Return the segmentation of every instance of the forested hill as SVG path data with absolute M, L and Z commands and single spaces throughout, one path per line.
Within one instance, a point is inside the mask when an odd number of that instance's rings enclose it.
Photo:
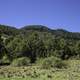
M 12 62 L 16 59 L 24 57 L 26 57 L 30 59 L 30 63 L 34 63 L 38 60 L 36 59 L 44 58 L 52 56 L 62 59 L 79 58 L 80 58 L 80 33 L 76 33 L 67 31 L 63 29 L 56 29 L 58 30 L 49 29 L 48 27 L 40 25 L 32 25 L 26 26 L 22 28 L 19 29 L 12 27 L 4 25 L 0 25 L 0 63 L 8 63 L 12 64 Z
M 15 35 L 19 33 L 17 31 L 19 30 L 14 27 L 4 25 L 0 25 L 0 33 L 7 35 L 10 35 L 8 36 L 13 35 Z
M 58 29 L 54 30 L 49 28 L 45 26 L 39 25 L 31 25 L 20 28 L 22 29 L 17 29 L 17 28 L 4 25 L 0 25 L 0 31 L 1 33 L 9 36 L 13 35 L 17 35 L 22 34 L 27 35 L 25 34 L 33 31 L 41 32 L 45 33 L 43 32 L 51 33 L 51 34 L 56 36 L 57 37 L 62 37 L 68 39 L 80 39 L 80 33 L 79 32 L 75 33 L 76 32 L 70 32 L 63 29 Z

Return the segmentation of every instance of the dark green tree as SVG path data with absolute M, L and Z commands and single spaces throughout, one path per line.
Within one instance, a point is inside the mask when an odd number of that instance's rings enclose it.
M 46 56 L 45 51 L 45 47 L 43 42 L 40 38 L 38 34 L 39 33 L 34 32 L 34 33 L 31 34 L 33 35 L 30 35 L 23 47 L 22 50 L 23 55 L 29 57 L 31 59 L 31 63 L 34 63 L 39 56 L 39 58 L 42 57 Z
M 4 45 L 2 37 L 1 39 L 1 34 L 0 36 L 0 59 L 3 57 L 4 53 Z
M 1 34 L 0 37 L 0 60 L 2 58 L 3 46 L 3 41 L 1 37 Z

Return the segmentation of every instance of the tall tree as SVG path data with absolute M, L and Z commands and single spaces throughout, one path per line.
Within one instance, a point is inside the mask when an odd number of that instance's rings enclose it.
M 0 59 L 2 59 L 6 52 L 6 49 L 4 45 L 3 40 L 1 37 L 1 33 L 0 36 Z

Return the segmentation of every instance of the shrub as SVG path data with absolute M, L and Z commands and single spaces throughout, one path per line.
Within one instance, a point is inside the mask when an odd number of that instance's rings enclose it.
M 42 63 L 42 68 L 48 69 L 52 67 L 53 67 L 54 63 L 57 58 L 53 57 L 47 57 L 49 58 L 45 58 Z
M 60 60 L 56 60 L 54 66 L 56 68 L 62 69 L 63 68 L 67 68 L 68 66 L 64 61 Z
M 18 58 L 14 60 L 13 59 L 12 66 L 28 66 L 30 63 L 30 59 L 26 57 L 21 57 L 23 58 Z
M 0 65 L 10 65 L 10 62 L 7 56 L 3 56 L 2 60 L 1 58 L 0 61 Z
M 49 57 L 44 59 L 42 64 L 42 68 L 46 69 L 53 68 L 67 68 L 67 64 L 65 63 L 63 63 L 65 62 L 60 59 L 55 57 Z

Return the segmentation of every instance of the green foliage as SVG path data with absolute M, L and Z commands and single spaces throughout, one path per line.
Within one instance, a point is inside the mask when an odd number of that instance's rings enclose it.
M 75 51 L 78 57 L 80 58 L 80 41 L 78 41 L 75 46 Z
M 8 55 L 4 55 L 2 59 L 0 59 L 0 64 L 3 65 L 9 65 L 10 63 L 10 61 L 7 56 Z
M 19 33 L 19 30 L 13 27 L 8 26 L 4 25 L 0 25 L 0 31 L 1 33 L 9 36 L 13 36 Z
M 74 59 L 80 58 L 80 35 L 79 33 L 75 33 L 69 32 L 65 30 L 61 29 L 56 30 L 52 30 L 44 26 L 40 25 L 35 25 L 25 26 L 24 28 L 18 29 L 12 27 L 1 25 L 0 26 L 0 30 L 1 34 L 0 41 L 0 58 L 3 58 L 5 54 L 6 55 L 12 64 L 12 62 L 13 60 L 21 57 L 27 57 L 29 58 L 31 63 L 34 63 L 38 60 L 36 59 L 47 58 L 51 56 L 52 56 L 62 59 L 62 60 L 76 58 Z
M 2 36 L 0 34 L 0 59 L 2 59 L 2 58 L 7 52 L 5 46 L 3 42 Z
M 30 59 L 26 57 L 20 57 L 22 58 L 18 58 L 14 60 L 13 61 L 11 65 L 14 66 L 26 66 L 30 65 Z
M 22 54 L 22 56 L 26 56 L 30 58 L 31 59 L 31 63 L 34 63 L 38 56 L 39 57 L 45 57 L 45 52 L 44 51 L 45 47 L 43 42 L 40 38 L 38 34 L 39 33 L 33 32 L 24 43 L 22 46 L 21 52 Z
M 44 59 L 42 64 L 42 68 L 46 69 L 53 68 L 61 68 L 59 69 L 63 68 L 67 68 L 67 64 L 62 61 L 61 59 L 54 57 L 49 57 Z
M 15 79 L 15 77 L 19 77 L 23 78 L 21 80 L 24 78 L 24 80 L 29 78 L 29 80 L 50 80 L 48 79 L 55 80 L 79 80 L 80 78 L 80 60 L 79 62 L 80 56 L 80 33 L 75 33 L 69 32 L 65 30 L 62 29 L 52 30 L 44 26 L 40 25 L 34 25 L 26 26 L 20 29 L 17 29 L 13 27 L 8 26 L 0 25 L 0 66 L 12 64 L 10 65 L 12 66 L 0 67 L 0 79 L 2 80 L 1 77 L 2 76 L 9 79 Z M 72 59 L 79 59 L 77 60 L 70 60 Z M 30 66 L 32 62 L 33 63 L 35 63 L 31 65 L 33 66 Z M 6 80 L 5 78 L 4 80 Z M 30 67 L 27 67 L 28 66 Z
M 59 60 L 59 59 L 55 61 L 54 67 L 57 68 L 62 69 L 63 68 L 67 68 L 68 66 L 69 65 L 64 62 L 66 61 Z
M 0 34 L 0 58 L 2 58 L 3 54 L 2 55 L 3 51 L 3 47 L 4 49 L 3 43 L 3 41 Z

